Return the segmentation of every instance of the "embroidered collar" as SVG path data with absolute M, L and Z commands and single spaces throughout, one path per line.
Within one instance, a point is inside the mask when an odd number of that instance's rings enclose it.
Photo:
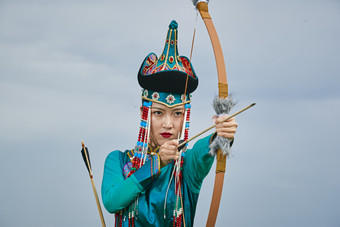
M 156 147 L 154 150 L 149 144 L 148 147 L 148 152 L 147 152 L 148 154 L 153 156 L 154 155 L 158 153 L 160 147 Z M 127 153 L 127 154 L 131 160 L 133 158 L 135 151 L 133 148 L 132 150 L 128 150 Z

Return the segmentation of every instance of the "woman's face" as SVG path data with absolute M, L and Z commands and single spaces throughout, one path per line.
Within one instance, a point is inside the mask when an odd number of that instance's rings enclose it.
M 152 102 L 151 111 L 151 133 L 150 137 L 151 141 L 151 145 L 156 147 L 163 145 L 167 141 L 177 139 L 180 133 L 182 126 L 184 110 L 184 105 L 176 106 L 171 108 L 166 106 L 162 104 Z

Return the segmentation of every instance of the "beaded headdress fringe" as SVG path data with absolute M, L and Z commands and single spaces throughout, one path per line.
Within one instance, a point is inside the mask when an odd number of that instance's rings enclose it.
M 133 157 L 131 157 L 131 171 L 128 173 L 127 178 L 129 177 L 144 164 L 147 158 L 148 147 L 150 134 L 151 116 L 150 118 L 151 113 L 150 109 L 151 109 L 152 102 L 143 101 L 140 128 L 138 136 L 137 143 L 135 147 Z M 115 219 L 116 223 L 115 226 L 122 226 L 123 222 L 126 218 L 126 215 L 123 220 L 123 215 L 124 211 L 128 210 L 128 222 L 129 222 L 128 226 L 135 227 L 135 216 L 138 215 L 138 196 L 128 207 L 122 210 L 116 214 Z
M 182 223 L 185 222 L 184 217 L 184 212 L 182 194 L 181 186 L 182 184 L 182 170 L 185 153 L 188 145 L 187 143 L 180 151 L 180 157 L 179 159 L 174 161 L 174 166 L 172 172 L 171 178 L 170 178 L 164 201 L 164 219 L 166 219 L 166 206 L 168 191 L 172 182 L 173 177 L 174 178 L 175 196 L 176 196 L 175 201 L 173 213 L 173 226 L 179 227 L 182 226 Z M 183 123 L 181 137 L 178 139 L 186 141 L 188 140 L 188 134 L 190 123 L 191 104 L 184 104 L 185 110 L 183 119 Z

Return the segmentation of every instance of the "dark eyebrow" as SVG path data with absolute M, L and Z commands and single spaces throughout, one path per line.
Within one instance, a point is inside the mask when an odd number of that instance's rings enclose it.
M 173 111 L 183 111 L 184 109 L 185 108 L 180 107 L 178 108 L 173 109 Z
M 164 111 L 164 109 L 159 107 L 151 107 L 152 110 L 160 110 Z
M 185 109 L 182 107 L 179 107 L 175 108 L 171 110 L 172 112 L 181 111 L 181 112 Z M 153 110 L 165 111 L 165 109 L 160 107 L 151 107 L 152 111 Z

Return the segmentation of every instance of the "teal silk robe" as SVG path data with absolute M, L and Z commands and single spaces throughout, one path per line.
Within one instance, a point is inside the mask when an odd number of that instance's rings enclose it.
M 138 195 L 138 214 L 135 219 L 135 227 L 143 226 L 168 227 L 173 227 L 173 213 L 175 201 L 175 190 L 174 179 L 171 183 L 167 198 L 166 209 L 166 218 L 164 218 L 164 203 L 167 189 L 171 176 L 173 168 L 173 161 L 160 170 L 158 155 L 150 156 L 150 159 L 140 168 L 128 178 L 125 177 L 129 170 L 129 166 L 131 151 L 128 150 L 123 152 L 117 150 L 110 153 L 107 157 L 105 163 L 101 192 L 104 206 L 108 212 L 115 213 L 129 206 Z M 182 174 L 183 174 L 182 190 L 184 213 L 185 223 L 187 227 L 193 226 L 194 217 L 199 194 L 203 180 L 209 172 L 215 158 L 209 154 L 209 145 L 211 141 L 212 135 L 211 135 L 196 142 L 192 149 L 188 149 L 184 157 Z M 127 216 L 122 226 L 128 226 L 128 217 Z M 128 211 L 122 214 L 127 215 Z

